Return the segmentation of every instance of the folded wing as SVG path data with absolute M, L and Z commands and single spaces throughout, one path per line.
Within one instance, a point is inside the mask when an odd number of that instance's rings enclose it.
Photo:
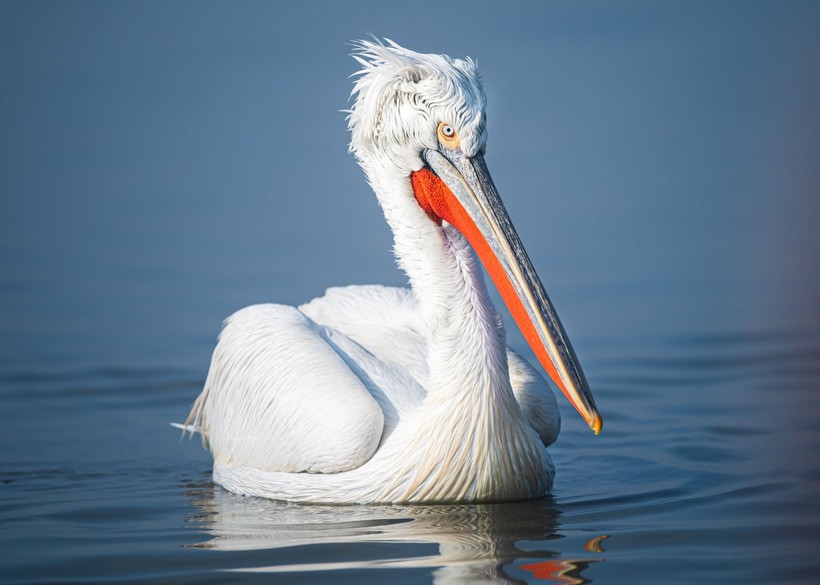
M 188 422 L 201 429 L 210 446 L 216 464 L 249 466 L 270 471 L 333 473 L 357 468 L 369 459 L 378 447 L 384 427 L 384 416 L 381 408 L 332 340 L 333 333 L 315 323 L 295 308 L 279 305 L 255 305 L 238 311 L 226 321 L 213 356 L 205 387 L 193 407 Z

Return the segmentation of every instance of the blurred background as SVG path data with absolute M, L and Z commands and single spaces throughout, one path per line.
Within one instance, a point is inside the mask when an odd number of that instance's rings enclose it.
M 626 333 L 801 327 L 816 324 L 820 276 L 816 230 L 820 216 L 820 76 L 816 73 L 818 8 L 814 2 L 603 2 L 335 3 L 2 2 L 0 48 L 3 85 L 0 124 L 0 267 L 0 346 L 3 360 L 44 364 L 87 362 L 201 364 L 208 360 L 197 341 L 212 340 L 224 316 L 246 304 L 265 301 L 296 303 L 320 294 L 329 285 L 376 282 L 404 284 L 390 256 L 391 237 L 359 169 L 348 153 L 345 114 L 355 66 L 349 42 L 373 33 L 420 51 L 472 56 L 479 62 L 489 99 L 489 165 L 508 208 L 571 332 L 615 341 Z
M 0 414 L 0 472 L 22 480 L 5 509 L 54 520 L 27 497 L 27 478 L 56 469 L 40 486 L 48 495 L 63 488 L 68 470 L 115 469 L 133 459 L 144 462 L 131 480 L 155 487 L 157 467 L 207 475 L 209 460 L 198 448 L 181 448 L 166 422 L 183 419 L 201 386 L 222 319 L 243 306 L 261 302 L 300 304 L 333 286 L 360 283 L 406 284 L 391 255 L 391 236 L 374 197 L 348 150 L 345 115 L 355 70 L 350 41 L 375 35 L 417 50 L 477 59 L 489 101 L 488 165 L 513 221 L 575 345 L 604 416 L 604 434 L 595 439 L 562 403 L 565 431 L 555 448 L 558 503 L 585 512 L 595 497 L 633 485 L 636 503 L 652 483 L 679 477 L 682 487 L 664 502 L 683 502 L 702 488 L 718 495 L 782 480 L 791 486 L 775 496 L 794 502 L 792 488 L 805 496 L 800 509 L 782 513 L 783 534 L 816 537 L 816 465 L 820 330 L 820 3 L 744 1 L 348 2 L 50 2 L 1 0 L 0 5 L 0 387 L 6 406 Z M 180 524 L 186 503 L 174 502 L 165 509 L 166 522 Z M 671 526 L 692 510 L 673 507 L 658 523 Z M 771 509 L 768 491 L 743 509 Z M 530 355 L 511 325 L 509 344 Z M 801 510 L 807 515 L 802 533 L 792 520 Z M 121 488 L 123 502 L 145 497 Z

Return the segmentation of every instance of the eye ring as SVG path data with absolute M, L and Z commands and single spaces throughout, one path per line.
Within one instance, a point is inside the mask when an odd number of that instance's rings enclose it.
M 437 129 L 438 138 L 443 145 L 451 149 L 459 148 L 460 144 L 460 140 L 454 128 L 451 124 L 444 122 L 439 122 Z

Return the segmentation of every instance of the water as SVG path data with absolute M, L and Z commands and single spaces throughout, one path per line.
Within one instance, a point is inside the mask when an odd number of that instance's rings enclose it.
M 416 9 L 439 17 L 408 22 L 407 5 L 221 5 L 0 3 L 0 197 L 0 551 L 0 581 L 14 583 L 79 582 L 215 582 L 384 583 L 692 583 L 813 583 L 818 570 L 820 468 L 817 396 L 820 367 L 817 174 L 820 79 L 816 71 L 818 8 L 812 4 L 743 3 L 663 5 L 550 3 L 504 9 L 490 5 L 419 3 Z M 487 506 L 301 506 L 233 496 L 210 483 L 210 459 L 197 442 L 182 441 L 168 423 L 182 420 L 202 384 L 221 319 L 254 302 L 300 303 L 339 283 L 404 284 L 389 255 L 390 235 L 357 168 L 345 151 L 344 108 L 354 66 L 344 43 L 371 30 L 417 49 L 478 57 L 490 100 L 489 165 L 516 226 L 574 342 L 605 419 L 604 433 L 596 438 L 563 403 L 564 430 L 551 452 L 558 471 L 553 497 L 541 501 Z M 509 343 L 526 355 L 523 339 L 510 329 Z

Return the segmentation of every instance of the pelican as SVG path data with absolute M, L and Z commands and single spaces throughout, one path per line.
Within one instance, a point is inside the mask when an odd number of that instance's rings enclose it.
M 475 61 L 410 51 L 389 40 L 384 42 L 358 41 L 353 56 L 361 66 L 350 97 L 355 101 L 349 113 L 350 149 L 363 169 L 393 232 L 396 261 L 408 276 L 410 287 L 352 286 L 329 289 L 324 296 L 297 307 L 261 303 L 240 310 L 224 321 L 204 387 L 193 406 L 185 427 L 201 433 L 212 453 L 214 482 L 235 493 L 296 502 L 339 503 L 420 503 L 508 501 L 538 498 L 550 493 L 555 469 L 546 449 L 558 435 L 560 419 L 555 398 L 542 375 L 506 346 L 503 322 L 490 301 L 479 263 L 479 258 L 543 368 L 597 435 L 603 423 L 571 344 L 502 204 L 484 160 L 487 137 L 484 94 Z

